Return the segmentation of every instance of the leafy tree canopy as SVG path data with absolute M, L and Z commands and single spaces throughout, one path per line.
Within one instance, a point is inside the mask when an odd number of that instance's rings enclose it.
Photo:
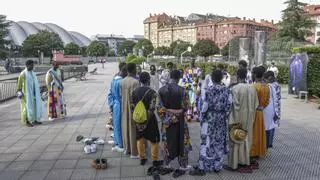
M 145 57 L 153 52 L 154 48 L 150 40 L 146 39 L 143 39 L 139 40 L 137 44 L 133 47 L 138 50 L 141 49 L 143 49 L 143 56 L 145 56 Z
M 78 55 L 80 51 L 81 54 L 81 52 L 80 47 L 76 44 L 72 42 L 68 44 L 67 44 L 64 49 L 65 49 L 65 54 L 68 55 Z
M 289 0 L 283 3 L 287 5 L 286 9 L 282 11 L 282 21 L 279 25 L 279 28 L 277 33 L 277 37 L 285 41 L 289 41 L 293 40 L 298 41 L 305 41 L 305 38 L 313 34 L 310 30 L 314 25 L 315 23 L 310 17 L 304 10 L 304 6 L 308 4 L 300 2 L 297 0 Z
M 10 22 L 6 20 L 6 16 L 2 15 L 0 15 L 0 59 L 1 59 L 5 58 L 8 54 L 8 50 L 5 47 L 5 45 L 9 43 L 5 38 L 7 36 L 8 32 L 8 28 L 10 24 Z
M 194 54 L 199 56 L 206 57 L 207 57 L 214 54 L 219 53 L 219 49 L 212 40 L 200 40 L 194 45 L 193 50 Z
M 171 52 L 170 47 L 160 46 L 162 47 L 157 47 L 155 50 L 155 55 L 171 55 Z
M 44 56 L 49 56 L 52 54 L 52 50 L 62 50 L 63 48 L 63 43 L 58 34 L 44 30 L 36 34 L 28 36 L 24 41 L 22 45 L 22 51 L 24 56 L 27 56 L 36 57 L 39 55 L 38 52 L 39 51 L 44 53 Z
M 173 55 L 177 57 L 180 57 L 181 54 L 188 49 L 189 45 L 191 47 L 193 46 L 188 42 L 182 41 L 178 40 L 180 41 L 177 41 L 175 46 L 173 50 Z M 190 56 L 193 54 L 188 52 L 185 54 L 183 55 L 185 56 Z
M 133 49 L 136 44 L 135 42 L 130 40 L 128 40 L 124 41 L 120 46 L 119 49 L 118 53 L 119 52 L 118 54 L 122 56 L 127 56 L 129 54 L 133 53 Z
M 107 52 L 107 48 L 106 45 L 97 41 L 92 41 L 88 47 L 87 46 L 87 50 L 86 50 L 88 55 L 93 57 L 104 56 L 105 56 Z

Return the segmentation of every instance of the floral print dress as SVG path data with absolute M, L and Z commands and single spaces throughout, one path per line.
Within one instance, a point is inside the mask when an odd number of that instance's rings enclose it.
M 232 100 L 232 96 L 230 90 L 226 86 L 219 84 L 214 84 L 207 89 L 204 102 L 202 108 L 202 118 L 200 123 L 201 129 L 200 136 L 200 152 L 198 164 L 199 169 L 207 171 L 222 171 L 223 161 L 224 155 L 226 155 L 228 151 L 228 132 L 227 121 L 231 110 Z

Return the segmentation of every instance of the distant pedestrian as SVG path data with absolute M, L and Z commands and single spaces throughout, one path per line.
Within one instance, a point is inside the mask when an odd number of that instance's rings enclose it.
M 63 80 L 64 82 L 63 72 L 59 67 L 58 63 L 56 61 L 52 61 L 52 68 L 47 72 L 46 77 L 46 83 L 48 91 L 48 104 L 47 102 L 48 110 L 48 116 L 49 120 L 53 120 L 58 118 L 62 118 L 66 116 L 66 109 L 64 98 L 64 92 Z
M 40 93 L 40 87 L 38 79 L 36 75 L 33 71 L 34 66 L 34 62 L 31 60 L 27 60 L 26 63 L 26 67 L 20 74 L 18 79 L 17 90 L 18 90 L 17 94 L 18 96 L 21 100 L 21 122 L 25 125 L 29 127 L 31 127 L 38 124 L 42 124 L 41 120 L 43 113 L 43 104 Z
M 240 60 L 238 63 L 239 69 L 242 68 L 243 68 L 247 69 L 247 73 L 246 82 L 248 83 L 252 83 L 253 82 L 252 79 L 252 75 L 247 63 L 248 62 L 244 60 Z
M 151 65 L 150 68 L 150 87 L 157 92 L 158 92 L 159 88 L 159 75 L 156 71 L 156 69 L 155 65 Z
M 279 72 L 277 67 L 276 66 L 274 60 L 273 62 L 272 60 L 271 65 L 267 70 L 267 71 L 271 71 L 274 73 L 275 79 L 277 77 Z
M 104 70 L 104 65 L 105 61 L 104 58 L 101 58 L 102 69 L 103 68 Z
M 267 82 L 269 86 L 270 93 L 268 106 L 265 108 L 263 112 L 264 116 L 264 121 L 266 130 L 267 142 L 267 148 L 271 148 L 273 147 L 273 143 L 275 128 L 276 126 L 280 126 L 280 121 L 281 101 L 281 88 L 277 82 L 273 71 L 267 71 L 264 75 L 265 82 Z
M 128 63 L 127 66 L 128 75 L 122 80 L 120 84 L 121 92 L 121 106 L 122 112 L 121 110 L 122 116 L 122 132 L 123 144 L 125 151 L 126 154 L 130 154 L 133 159 L 139 158 L 137 150 L 136 131 L 136 127 L 132 119 L 133 104 L 132 99 L 132 93 L 135 89 L 139 87 L 140 85 L 139 81 L 136 78 L 136 64 L 132 63 Z
M 212 77 L 213 85 L 206 91 L 206 95 L 205 100 L 202 107 L 203 118 L 200 123 L 201 128 L 200 133 L 200 150 L 198 163 L 190 173 L 190 175 L 204 175 L 208 172 L 219 172 L 222 170 L 224 158 L 228 151 L 228 127 L 227 123 L 229 116 L 231 108 L 232 102 L 232 96 L 230 90 L 224 85 L 220 83 L 223 77 L 222 71 L 217 69 L 212 72 Z
M 173 70 L 174 64 L 172 62 L 168 62 L 167 64 L 167 68 L 163 70 L 161 75 L 160 78 L 161 87 L 162 87 L 168 84 L 170 80 L 170 74 Z

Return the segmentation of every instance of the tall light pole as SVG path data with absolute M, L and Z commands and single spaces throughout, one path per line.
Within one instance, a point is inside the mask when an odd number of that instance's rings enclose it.
M 40 66 L 40 50 L 37 50 L 38 54 L 38 58 L 39 64 Z
M 191 46 L 189 46 L 187 50 L 182 53 L 181 52 L 180 61 L 181 65 L 183 61 L 183 55 L 188 52 L 191 52 L 192 50 Z

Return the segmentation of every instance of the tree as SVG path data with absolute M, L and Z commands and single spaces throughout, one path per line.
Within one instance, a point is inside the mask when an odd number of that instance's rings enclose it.
M 65 54 L 68 55 L 78 55 L 80 50 L 80 47 L 76 44 L 72 42 L 68 44 L 67 44 L 64 49 L 65 49 Z
M 212 40 L 200 40 L 194 45 L 193 50 L 194 54 L 200 56 L 205 57 L 205 59 L 209 56 L 214 54 L 219 53 L 219 49 Z
M 176 46 L 175 47 L 173 51 L 173 55 L 177 57 L 180 57 L 181 54 L 188 49 L 189 45 L 191 47 L 193 46 L 188 42 L 182 41 L 178 41 Z M 188 52 L 184 55 L 186 56 L 190 56 L 193 54 Z
M 150 40 L 146 39 L 140 39 L 136 45 L 133 47 L 137 49 L 137 50 L 142 49 L 143 51 L 143 56 L 145 56 L 145 57 L 153 52 L 154 48 Z
M 35 57 L 39 56 L 39 55 L 38 51 L 43 52 L 46 57 L 50 56 L 52 53 L 52 49 L 58 50 L 62 50 L 63 48 L 63 43 L 58 34 L 44 30 L 36 34 L 28 36 L 24 41 L 22 45 L 22 49 L 23 53 L 24 56 L 28 56 Z
M 89 56 L 95 57 L 97 58 L 99 56 L 105 56 L 107 52 L 107 48 L 106 45 L 97 41 L 92 41 L 89 46 L 88 46 L 86 51 Z
M 8 35 L 8 28 L 10 24 L 10 22 L 6 20 L 6 16 L 2 15 L 0 15 L 0 59 L 4 59 L 8 55 L 8 51 L 5 47 L 5 46 L 10 43 L 4 38 Z
M 120 46 L 119 49 L 118 54 L 122 56 L 126 56 L 131 53 L 133 53 L 133 49 L 136 44 L 135 42 L 130 40 L 128 40 L 124 41 Z
M 154 51 L 156 56 L 157 55 L 163 55 L 161 56 L 166 55 L 170 55 L 171 54 L 170 47 L 160 46 L 162 47 L 157 47 Z
M 182 43 L 187 43 L 185 41 L 179 40 L 175 40 L 177 41 L 173 41 L 170 45 L 170 52 L 171 54 L 169 55 L 173 55 L 174 50 L 177 45 L 178 44 L 184 42 Z
M 295 40 L 296 41 L 305 41 L 305 38 L 311 35 L 312 35 L 311 29 L 314 25 L 315 23 L 310 17 L 304 10 L 304 6 L 308 4 L 300 2 L 297 0 L 289 0 L 283 3 L 288 5 L 286 9 L 282 11 L 282 21 L 279 25 L 278 34 L 277 32 L 277 37 L 280 38 L 285 41 Z
M 81 54 L 83 57 L 87 57 L 87 51 L 86 53 L 87 47 L 85 46 L 80 48 Z

